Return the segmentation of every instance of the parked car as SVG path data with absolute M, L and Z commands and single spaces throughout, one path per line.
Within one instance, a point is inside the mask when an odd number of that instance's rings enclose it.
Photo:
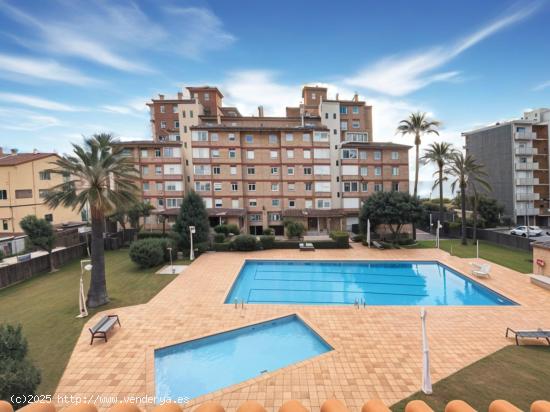
M 510 234 L 525 237 L 529 236 L 530 237 L 541 236 L 543 235 L 543 231 L 540 227 L 536 226 L 518 226 L 516 227 L 510 231 Z

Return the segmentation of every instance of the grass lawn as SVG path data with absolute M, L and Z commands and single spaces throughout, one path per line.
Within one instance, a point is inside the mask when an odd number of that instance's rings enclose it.
M 39 389 L 40 394 L 52 394 L 64 370 L 83 325 L 90 318 L 80 319 L 74 318 L 79 312 L 78 298 L 80 267 L 80 260 L 74 260 L 55 273 L 41 275 L 16 285 L 0 290 L 0 322 L 21 323 L 23 327 L 23 332 L 29 343 L 29 355 L 42 372 L 42 382 Z M 107 287 L 111 302 L 94 310 L 89 310 L 90 315 L 102 310 L 147 302 L 176 277 L 172 275 L 154 275 L 155 269 L 140 269 L 128 258 L 128 248 L 116 251 L 106 252 L 106 265 Z M 85 291 L 88 287 L 89 274 L 86 278 Z M 182 265 L 187 262 L 179 261 Z
M 480 258 L 482 258 L 512 269 L 522 273 L 532 273 L 532 253 L 519 249 L 502 246 L 479 240 L 479 246 Z M 463 258 L 476 258 L 476 247 L 470 239 L 468 246 L 461 245 L 460 239 L 455 239 L 451 240 L 440 240 L 440 248 L 456 256 Z M 435 248 L 435 240 L 419 240 L 416 245 L 408 246 L 408 248 Z
M 548 399 L 550 376 L 550 349 L 546 346 L 508 346 L 440 381 L 433 385 L 433 394 L 429 396 L 420 393 L 416 393 L 392 406 L 392 411 L 404 411 L 407 402 L 414 399 L 421 399 L 437 411 L 443 411 L 446 404 L 449 400 L 460 399 L 466 401 L 475 409 L 479 411 L 486 411 L 492 400 L 499 399 L 505 399 L 524 411 L 528 411 L 531 403 L 536 400 Z

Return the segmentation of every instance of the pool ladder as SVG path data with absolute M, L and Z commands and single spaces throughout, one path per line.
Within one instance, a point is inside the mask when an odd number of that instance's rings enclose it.
M 238 300 L 236 297 L 234 300 L 234 308 L 237 309 L 238 309 Z M 244 308 L 244 299 L 242 299 L 241 302 L 241 310 L 244 310 L 245 306 Z
M 363 306 L 363 308 L 366 308 L 366 300 L 363 298 L 362 297 L 360 302 L 359 299 L 355 299 L 354 306 L 356 309 L 360 309 L 361 306 Z

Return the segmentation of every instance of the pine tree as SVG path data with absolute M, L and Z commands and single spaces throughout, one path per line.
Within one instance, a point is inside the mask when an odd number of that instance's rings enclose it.
M 189 226 L 195 226 L 195 234 L 193 235 L 193 239 L 195 246 L 199 243 L 207 241 L 210 228 L 207 211 L 203 199 L 196 192 L 190 191 L 185 197 L 182 202 L 179 215 L 174 226 L 174 231 L 178 233 L 180 237 L 181 245 L 184 248 L 190 248 L 190 237 Z

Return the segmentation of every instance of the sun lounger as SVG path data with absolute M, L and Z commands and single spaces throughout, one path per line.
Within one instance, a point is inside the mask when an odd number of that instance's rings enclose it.
M 98 323 L 91 328 L 89 330 L 92 336 L 91 337 L 90 345 L 92 345 L 95 338 L 103 338 L 106 343 L 107 341 L 107 333 L 117 322 L 119 326 L 121 326 L 118 315 L 107 315 L 102 318 Z
M 384 246 L 383 245 L 376 241 L 371 241 L 371 243 L 375 248 L 380 249 L 384 249 Z
M 472 266 L 472 272 L 471 270 L 472 275 L 476 276 L 477 277 L 486 278 L 490 277 L 490 273 L 491 267 L 489 264 L 480 264 L 473 262 L 469 264 Z
M 506 328 L 506 337 L 509 337 L 509 333 L 515 334 L 516 345 L 519 345 L 519 338 L 536 339 L 545 339 L 550 346 L 550 330 L 544 330 L 540 329 L 534 330 L 514 330 L 510 328 Z
M 312 243 L 306 242 L 308 243 L 300 243 L 299 245 L 299 249 L 302 251 L 314 251 L 315 249 L 314 245 Z

